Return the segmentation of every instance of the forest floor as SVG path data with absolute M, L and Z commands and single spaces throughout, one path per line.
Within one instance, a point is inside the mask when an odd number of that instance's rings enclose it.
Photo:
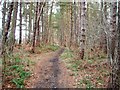
M 52 45 L 48 46 L 36 47 L 36 49 L 35 53 L 31 53 L 30 51 L 30 47 L 25 45 L 23 48 L 16 47 L 14 52 L 14 56 L 9 56 L 8 61 L 8 63 L 5 74 L 6 76 L 6 82 L 2 85 L 6 88 L 31 88 L 106 88 L 109 81 L 109 77 L 111 70 L 106 58 L 105 55 L 101 55 L 100 57 L 86 58 L 84 60 L 80 60 L 77 53 L 79 52 L 76 52 L 67 48 L 62 48 L 58 46 Z
M 57 50 L 58 51 L 43 54 L 34 56 L 31 58 L 34 58 L 33 60 L 38 60 L 36 59 L 35 58 L 38 58 L 39 60 L 35 66 L 33 70 L 34 71 L 32 76 L 27 82 L 27 83 L 26 87 L 29 88 L 69 88 L 67 87 L 71 88 L 75 88 L 76 87 L 76 83 L 73 81 L 75 81 L 73 76 L 70 76 L 69 72 L 70 73 L 63 62 L 59 59 L 59 57 L 64 51 L 64 49 L 61 49 Z
M 100 57 L 96 57 L 91 59 L 85 60 L 77 60 L 75 55 L 76 53 L 66 48 L 62 49 L 59 48 L 58 50 L 54 50 L 49 52 L 49 50 L 47 53 L 43 53 L 39 54 L 31 55 L 30 59 L 36 63 L 32 69 L 33 73 L 29 79 L 30 80 L 26 80 L 26 84 L 25 87 L 30 88 L 82 88 L 106 88 L 109 81 L 110 67 L 107 61 L 106 57 L 102 56 Z

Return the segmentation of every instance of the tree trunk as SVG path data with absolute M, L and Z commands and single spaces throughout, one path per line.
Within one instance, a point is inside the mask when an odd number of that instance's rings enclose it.
M 19 29 L 20 27 L 19 39 L 19 44 L 23 43 L 22 42 L 22 2 L 20 2 L 20 11 L 19 15 L 20 19 L 20 24 Z
M 79 7 L 77 11 L 77 22 L 76 20 L 77 24 L 76 29 L 77 29 L 76 34 L 76 40 L 78 48 L 80 45 L 79 46 L 80 40 L 80 36 L 81 24 L 81 2 L 78 2 L 77 6 Z
M 116 30 L 116 18 L 117 6 L 117 2 L 113 2 L 109 4 L 111 5 L 110 9 L 111 7 L 110 11 L 111 9 L 110 14 L 111 15 L 110 22 L 110 29 L 109 42 L 109 48 L 108 46 L 109 50 L 108 48 L 109 52 L 109 56 L 108 57 L 110 61 L 111 65 L 112 65 L 114 58 L 115 42 L 115 38 L 116 38 L 115 34 Z
M 75 44 L 74 45 L 78 44 L 77 43 L 77 33 L 75 32 L 77 32 L 76 28 L 77 30 L 76 25 L 76 21 L 77 17 L 76 10 L 76 1 L 74 1 L 74 42 Z
M 34 3 L 30 3 L 30 7 L 28 8 L 30 8 L 29 15 L 29 29 L 28 38 L 28 42 L 26 43 L 30 43 L 31 41 L 31 37 L 32 25 L 32 4 Z
M 85 38 L 86 24 L 86 1 L 84 0 L 82 0 L 81 5 L 82 9 L 81 7 L 81 31 L 80 44 L 80 58 L 83 59 L 84 59 L 85 45 Z
M 6 54 L 7 52 L 6 47 L 7 45 L 6 46 L 7 42 L 8 37 L 7 39 L 10 26 L 11 18 L 11 17 L 13 9 L 14 3 L 15 2 L 11 2 L 9 6 L 8 14 L 7 15 L 7 19 L 3 32 L 2 45 L 2 50 L 1 54 L 3 58 L 2 63 L 3 63 L 2 68 L 3 71 L 2 72 L 4 73 L 2 79 L 2 83 L 6 82 L 5 81 L 6 75 L 5 76 L 6 63 L 7 63 L 6 58 Z
M 107 37 L 105 31 L 104 34 L 104 44 L 103 49 L 105 54 L 107 54 Z M 107 20 L 107 2 L 104 2 L 104 10 L 105 16 L 105 20 Z
M 116 47 L 114 53 L 115 54 L 114 59 L 112 65 L 112 74 L 111 75 L 110 86 L 108 87 L 113 88 L 118 88 L 119 90 L 120 86 L 120 2 L 119 0 L 118 9 L 118 25 L 116 33 L 117 34 L 116 37 L 117 37 L 116 40 Z
M 51 27 L 52 21 L 51 23 L 52 17 L 53 4 L 55 2 L 52 2 L 51 9 L 50 10 L 49 23 L 49 31 L 48 29 L 49 33 L 49 43 L 52 44 L 52 41 L 53 31 Z
M 41 22 L 42 26 L 41 24 L 42 28 L 42 43 L 44 43 L 44 27 L 43 14 L 43 7 L 42 9 L 42 13 L 41 18 Z
M 38 9 L 38 15 L 39 17 L 37 19 L 37 29 L 36 27 L 37 31 L 37 36 L 36 45 L 39 46 L 40 44 L 40 28 L 41 30 L 40 21 L 41 17 L 43 12 L 42 12 L 44 5 L 44 3 L 40 3 Z
M 104 33 L 104 28 L 102 28 L 100 40 L 100 48 L 103 52 L 103 53 L 107 54 L 107 37 L 105 31 Z M 102 12 L 104 12 L 105 18 L 106 21 L 107 19 L 107 14 L 106 16 L 107 12 L 107 6 L 106 2 L 104 3 L 103 4 L 103 0 L 101 0 L 101 25 L 103 26 L 103 13 Z
M 111 40 L 111 47 L 112 45 L 111 49 L 112 59 L 114 59 L 114 53 L 115 47 L 115 43 L 116 35 L 115 37 L 116 28 L 117 24 L 116 26 L 116 18 L 117 6 L 117 2 L 118 1 L 114 2 L 112 6 L 113 8 L 112 22 L 111 24 L 112 24 L 111 37 L 112 37 Z
M 2 32 L 2 36 L 3 34 L 5 22 L 6 10 L 6 2 L 4 2 L 2 10 L 2 17 L 3 15 L 2 22 L 2 30 L 3 28 Z
M 48 2 L 46 2 L 45 10 L 45 14 L 44 18 L 45 22 L 44 23 L 44 30 L 45 32 L 44 31 L 45 44 L 48 44 L 48 36 L 49 32 L 48 29 L 49 31 L 48 26 Z
M 10 51 L 11 52 L 12 52 L 14 47 L 15 41 L 15 36 L 16 24 L 17 17 L 17 13 L 18 9 L 17 11 L 18 7 L 18 2 L 15 2 L 14 5 L 14 11 L 12 21 L 12 25 L 10 39 L 10 49 L 9 47 Z
M 72 3 L 70 3 L 70 7 L 71 11 L 70 9 L 71 13 L 70 12 L 71 16 L 71 18 L 70 22 L 71 20 L 70 24 L 71 22 L 71 26 L 70 29 L 71 27 L 70 38 L 70 48 L 72 45 L 74 44 L 72 44 L 74 39 L 73 36 L 73 21 L 74 23 L 73 18 L 73 12 Z
M 8 10 L 7 20 L 4 28 L 2 42 L 2 53 L 0 53 L 4 55 L 6 51 L 5 48 L 7 39 L 8 33 L 10 27 L 11 17 L 13 9 L 14 3 L 12 1 L 9 6 L 9 12 Z
M 37 25 L 36 27 L 37 23 L 37 19 L 38 9 L 38 2 L 36 3 L 35 14 L 35 19 L 34 24 L 33 37 L 32 50 L 33 54 L 35 51 L 35 47 L 36 35 L 36 31 Z
M 63 45 L 66 46 L 64 43 L 64 26 L 63 28 L 64 25 L 63 20 L 64 20 L 63 16 L 64 12 L 62 11 L 65 9 L 63 9 L 61 4 L 60 8 L 61 6 L 60 10 L 61 14 L 60 21 L 59 26 L 60 24 L 60 45 L 63 46 Z

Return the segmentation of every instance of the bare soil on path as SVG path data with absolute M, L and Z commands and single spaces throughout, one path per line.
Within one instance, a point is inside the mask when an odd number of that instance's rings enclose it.
M 75 88 L 76 86 L 75 82 L 75 78 L 72 76 L 70 76 L 70 72 L 66 67 L 64 63 L 65 62 L 61 62 L 63 61 L 59 59 L 59 57 L 64 51 L 64 49 L 61 49 L 57 50 L 57 51 L 44 54 L 41 55 L 41 54 L 36 55 L 35 57 L 38 59 L 39 59 L 35 65 L 34 69 L 33 70 L 33 74 L 26 83 L 26 88 Z

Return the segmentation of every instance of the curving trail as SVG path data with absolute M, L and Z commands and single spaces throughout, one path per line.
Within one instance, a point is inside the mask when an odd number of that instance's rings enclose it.
M 73 76 L 70 76 L 70 72 L 67 69 L 65 65 L 59 58 L 59 57 L 64 51 L 64 49 L 60 49 L 55 52 L 53 52 L 41 55 L 42 56 L 38 56 L 39 59 L 40 57 L 40 61 L 36 64 L 34 69 L 34 73 L 30 79 L 28 81 L 26 87 L 29 88 L 75 88 L 76 84 L 75 86 L 75 80 Z

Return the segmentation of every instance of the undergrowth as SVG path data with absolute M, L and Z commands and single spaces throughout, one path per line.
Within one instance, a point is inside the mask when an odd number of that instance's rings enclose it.
M 72 59 L 74 55 L 73 56 L 73 51 L 71 50 L 66 49 L 62 55 L 61 56 L 62 59 Z
M 106 57 L 105 54 L 101 54 L 101 56 L 97 57 L 96 56 L 93 58 L 86 58 L 83 60 L 78 59 L 78 57 L 76 60 L 76 53 L 68 49 L 66 50 L 65 50 L 61 56 L 61 58 L 66 65 L 67 68 L 72 71 L 72 75 L 71 73 L 70 76 L 74 76 L 80 79 L 77 79 L 77 87 L 79 88 L 83 88 L 83 87 L 88 89 L 88 90 L 93 88 L 100 87 L 106 87 L 110 71 L 109 65 L 108 64 L 104 64 L 104 62 L 106 62 L 105 59 L 106 61 Z M 79 78 L 80 77 L 82 78 Z
M 42 52 L 44 52 L 54 51 L 58 50 L 60 47 L 57 45 L 42 45 L 39 47 L 37 48 Z
M 22 59 L 20 54 L 13 54 L 15 55 L 11 55 L 7 56 L 7 61 L 6 59 L 7 63 L 6 61 L 5 72 L 3 74 L 5 75 L 5 79 L 4 77 L 5 81 L 4 85 L 5 84 L 4 86 L 8 87 L 8 84 L 10 88 L 11 87 L 24 88 L 24 84 L 25 80 L 29 77 L 31 73 L 28 67 L 30 66 L 31 62 L 26 58 Z

